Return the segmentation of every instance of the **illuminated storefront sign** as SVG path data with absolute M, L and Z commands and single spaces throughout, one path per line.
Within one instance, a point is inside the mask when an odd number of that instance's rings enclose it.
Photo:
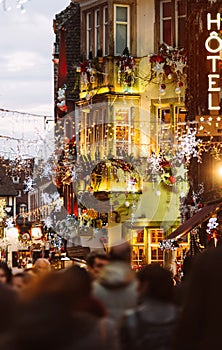
M 220 75 L 217 70 L 217 61 L 220 61 L 221 57 L 217 54 L 222 50 L 222 39 L 219 37 L 218 32 L 212 31 L 209 35 L 205 42 L 205 46 L 207 50 L 211 55 L 207 56 L 207 60 L 211 60 L 211 71 L 212 71 L 208 76 L 208 109 L 211 110 L 220 110 L 220 106 L 216 104 L 215 103 L 215 99 L 213 99 L 213 94 L 219 94 L 220 90 L 221 90 L 218 83 L 220 78 Z M 216 24 L 218 31 L 220 30 L 221 22 L 220 13 L 217 13 L 217 15 L 216 19 L 212 19 L 210 13 L 208 13 L 207 16 L 207 28 L 210 32 L 212 24 Z M 219 98 L 217 98 L 217 101 L 219 101 Z

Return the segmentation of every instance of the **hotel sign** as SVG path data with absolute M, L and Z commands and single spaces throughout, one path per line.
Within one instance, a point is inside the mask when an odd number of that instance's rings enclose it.
M 219 94 L 221 89 L 219 85 L 220 74 L 218 72 L 218 67 L 217 62 L 221 60 L 220 53 L 222 49 L 222 40 L 216 31 L 211 31 L 208 37 L 205 42 L 205 47 L 209 54 L 206 59 L 211 61 L 211 72 L 208 76 L 208 110 L 220 110 L 220 106 L 215 103 L 215 99 L 213 99 L 213 94 L 217 94 L 217 101 L 219 101 Z M 220 30 L 221 22 L 220 13 L 217 13 L 216 18 L 212 18 L 210 12 L 207 15 L 207 28 L 209 32 L 212 28 L 212 24 L 216 24 L 218 31 Z

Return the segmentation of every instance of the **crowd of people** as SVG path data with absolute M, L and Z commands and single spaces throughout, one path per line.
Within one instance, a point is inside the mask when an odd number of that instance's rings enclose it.
M 38 259 L 32 268 L 13 275 L 11 270 L 5 262 L 0 262 L 0 307 L 1 313 L 0 324 L 0 347 L 5 350 L 47 349 L 74 350 L 138 350 L 142 349 L 153 350 L 181 350 L 193 349 L 197 350 L 220 349 L 220 329 L 222 325 L 220 296 L 222 292 L 222 280 L 220 276 L 220 271 L 222 267 L 222 248 L 209 249 L 195 257 L 187 257 L 183 267 L 184 273 L 182 281 L 175 286 L 172 272 L 156 264 L 147 265 L 137 272 L 133 271 L 131 267 L 131 248 L 127 242 L 122 242 L 111 247 L 109 254 L 103 254 L 95 252 L 89 254 L 87 261 L 87 269 L 74 265 L 68 268 L 58 271 L 53 270 L 48 260 L 44 259 Z

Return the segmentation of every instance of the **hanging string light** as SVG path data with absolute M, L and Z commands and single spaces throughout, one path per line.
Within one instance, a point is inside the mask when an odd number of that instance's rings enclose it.
M 16 0 L 16 8 L 20 10 L 22 14 L 26 12 L 25 5 L 29 0 Z M 2 4 L 2 7 L 4 11 L 10 11 L 12 10 L 12 6 L 9 5 L 7 0 L 0 0 L 0 4 Z

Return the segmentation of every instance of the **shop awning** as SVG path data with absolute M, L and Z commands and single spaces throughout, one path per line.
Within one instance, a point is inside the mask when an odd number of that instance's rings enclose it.
M 167 239 L 170 239 L 181 238 L 190 232 L 190 231 L 201 223 L 205 221 L 209 218 L 210 218 L 213 213 L 217 213 L 220 210 L 222 210 L 222 202 L 220 202 L 220 203 L 208 205 L 204 207 L 186 221 L 168 236 Z

